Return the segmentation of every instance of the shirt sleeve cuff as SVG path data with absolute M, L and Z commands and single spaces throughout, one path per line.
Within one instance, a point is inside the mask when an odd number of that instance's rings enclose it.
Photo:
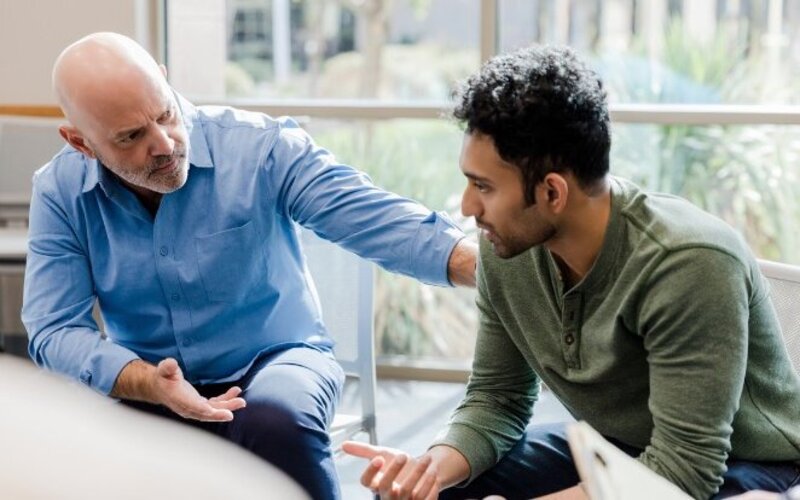
M 135 353 L 110 341 L 106 340 L 100 343 L 80 368 L 79 379 L 82 383 L 99 392 L 106 395 L 110 394 L 122 369 L 132 361 L 140 358 Z
M 444 445 L 454 448 L 465 457 L 470 467 L 470 474 L 468 479 L 455 486 L 460 487 L 466 486 L 484 472 L 496 465 L 497 459 L 495 450 L 491 443 L 482 435 L 470 427 L 462 424 L 452 424 L 436 438 L 431 446 Z
M 412 246 L 411 260 L 416 262 L 415 277 L 421 281 L 428 284 L 442 286 L 453 286 L 448 277 L 448 265 L 451 254 L 456 245 L 465 235 L 445 212 L 431 212 L 421 223 Z

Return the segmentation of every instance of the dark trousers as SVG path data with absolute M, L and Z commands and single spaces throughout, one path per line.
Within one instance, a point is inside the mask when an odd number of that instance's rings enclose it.
M 196 386 L 198 392 L 205 397 L 218 396 L 234 385 L 240 386 L 248 406 L 235 412 L 232 422 L 201 422 L 184 419 L 162 406 L 128 401 L 123 402 L 128 406 L 203 429 L 233 442 L 252 452 L 287 473 L 315 499 L 340 499 L 340 490 L 332 456 L 327 428 L 334 415 L 344 380 L 344 373 L 332 356 L 310 348 L 298 347 L 267 356 L 257 362 L 244 378 L 237 382 Z
M 491 494 L 501 495 L 508 500 L 533 498 L 575 486 L 580 480 L 572 459 L 566 436 L 565 424 L 534 425 L 527 427 L 525 435 L 500 461 L 496 466 L 483 474 L 464 488 L 451 488 L 442 492 L 439 498 L 447 500 L 473 498 L 482 498 Z M 771 491 L 783 491 L 800 482 L 800 469 L 795 462 L 753 462 L 730 459 L 727 464 L 728 469 L 723 478 L 724 482 L 714 499 L 721 499 L 755 489 Z M 630 456 L 638 456 L 643 450 L 625 445 L 612 439 L 607 439 Z

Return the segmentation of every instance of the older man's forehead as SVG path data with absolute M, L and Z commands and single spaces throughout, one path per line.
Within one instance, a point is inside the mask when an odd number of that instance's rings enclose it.
M 176 106 L 174 96 L 166 85 L 157 85 L 150 88 L 143 88 L 132 94 L 121 96 L 119 100 L 106 101 L 99 104 L 95 114 L 104 124 L 107 134 L 114 139 L 146 126 L 148 121 L 157 119 L 168 110 Z M 103 104 L 109 104 L 109 109 L 102 109 Z

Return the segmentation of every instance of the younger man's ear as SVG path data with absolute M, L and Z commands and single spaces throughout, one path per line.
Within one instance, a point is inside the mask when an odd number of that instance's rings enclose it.
M 59 128 L 59 133 L 66 142 L 85 155 L 90 158 L 95 159 L 96 157 L 94 152 L 88 144 L 83 136 L 74 126 L 68 125 L 61 125 Z
M 565 209 L 569 193 L 569 185 L 564 176 L 558 173 L 552 172 L 545 176 L 540 184 L 545 203 L 551 212 L 556 213 L 560 213 Z

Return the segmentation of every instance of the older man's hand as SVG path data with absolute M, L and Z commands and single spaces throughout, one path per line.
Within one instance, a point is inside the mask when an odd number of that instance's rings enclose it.
M 111 393 L 112 397 L 163 405 L 182 417 L 202 421 L 229 421 L 233 419 L 233 412 L 246 406 L 245 400 L 240 397 L 242 390 L 238 387 L 232 387 L 223 394 L 210 398 L 203 397 L 197 391 L 185 378 L 175 358 L 166 358 L 156 366 L 138 359 L 131 362 L 122 369 Z
M 242 391 L 239 387 L 232 387 L 223 394 L 212 398 L 206 398 L 200 395 L 194 387 L 184 378 L 176 359 L 168 358 L 160 362 L 155 373 L 154 383 L 156 398 L 159 402 L 183 418 L 205 421 L 229 421 L 234 419 L 233 412 L 246 406 L 245 400 L 239 396 Z

